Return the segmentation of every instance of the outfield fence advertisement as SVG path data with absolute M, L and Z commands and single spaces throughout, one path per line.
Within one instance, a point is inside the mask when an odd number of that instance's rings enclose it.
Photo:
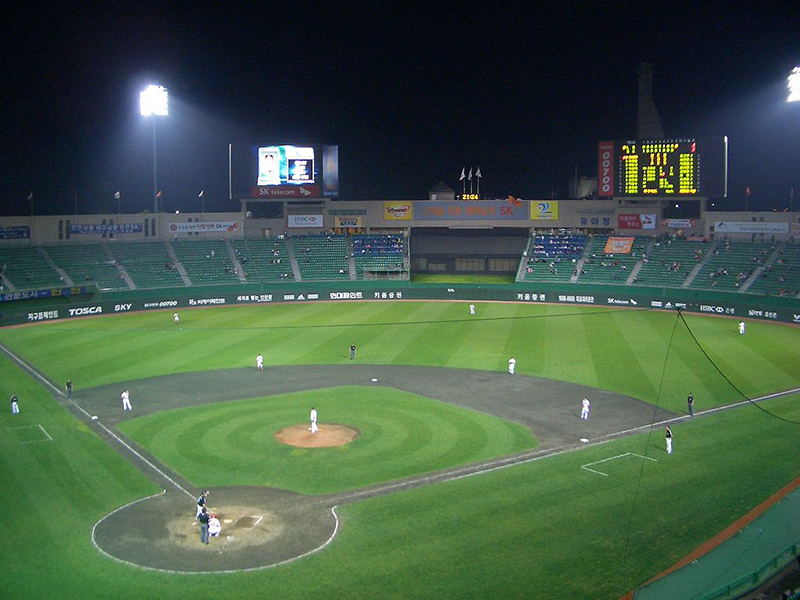
M 800 304 L 796 299 L 760 297 L 746 298 L 742 294 L 665 288 L 629 288 L 617 285 L 518 284 L 503 286 L 479 286 L 411 285 L 406 282 L 367 284 L 360 281 L 336 284 L 299 284 L 295 286 L 253 286 L 246 290 L 236 286 L 210 286 L 206 288 L 175 288 L 155 291 L 97 292 L 91 302 L 73 294 L 74 302 L 62 297 L 58 305 L 48 305 L 48 300 L 30 300 L 18 303 L 4 303 L 0 309 L 0 327 L 36 321 L 103 315 L 136 311 L 169 310 L 198 307 L 295 302 L 415 300 L 490 301 L 548 303 L 672 311 L 683 310 L 694 313 L 800 324 Z

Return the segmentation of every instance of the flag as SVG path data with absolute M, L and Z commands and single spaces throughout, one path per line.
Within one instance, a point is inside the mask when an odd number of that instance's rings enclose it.
M 34 201 L 33 200 L 33 192 L 31 191 L 26 199 L 30 202 Z
M 204 190 L 201 190 L 198 196 L 202 198 L 204 195 Z
M 465 167 L 463 167 L 462 170 L 462 172 L 460 176 L 460 181 L 465 179 L 466 175 L 465 174 Z
M 746 187 L 745 194 L 748 199 L 751 195 L 751 191 L 749 187 Z
M 159 190 L 156 195 L 157 198 L 161 198 L 162 196 L 162 192 Z
M 468 178 L 471 182 L 471 180 L 473 177 L 473 171 L 471 166 L 468 176 Z
M 522 206 L 522 202 L 515 197 L 511 195 L 508 195 L 507 200 L 509 204 L 515 207 L 519 207 Z
M 121 193 L 120 191 L 116 191 L 114 194 L 114 198 L 118 200 L 121 198 Z
M 475 176 L 478 178 L 482 178 L 482 173 L 481 175 L 480 167 L 478 167 Z

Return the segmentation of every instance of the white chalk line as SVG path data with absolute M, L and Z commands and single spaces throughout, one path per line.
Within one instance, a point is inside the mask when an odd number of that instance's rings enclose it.
M 53 441 L 53 439 L 41 424 L 33 424 L 35 425 L 30 425 L 15 427 L 7 429 L 9 431 L 38 427 L 41 431 L 46 437 L 46 439 L 31 440 L 23 442 L 20 442 L 20 445 L 43 442 Z
M 609 474 L 589 468 L 589 467 L 628 456 L 634 456 L 644 460 L 648 460 L 656 463 L 659 460 L 632 452 L 627 452 L 622 454 L 600 460 L 583 465 L 579 468 L 604 476 L 608 478 Z

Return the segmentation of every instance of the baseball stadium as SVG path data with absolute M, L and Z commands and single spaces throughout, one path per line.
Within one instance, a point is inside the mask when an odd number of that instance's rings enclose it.
M 800 532 L 800 246 L 796 213 L 710 212 L 707 198 L 726 193 L 727 139 L 601 141 L 596 181 L 575 182 L 575 199 L 469 199 L 440 182 L 423 201 L 339 201 L 336 146 L 230 148 L 231 197 L 239 211 L 1 217 L 0 394 L 14 398 L 19 412 L 0 412 L 3 507 L 7 549 L 1 560 L 5 598 L 63 597 L 166 598 L 309 598 L 737 598 L 763 587 L 797 561 Z M 266 157 L 302 164 L 310 181 L 271 183 L 261 171 Z M 662 155 L 665 176 L 638 179 L 635 165 Z M 221 527 L 211 538 L 197 517 L 199 497 Z

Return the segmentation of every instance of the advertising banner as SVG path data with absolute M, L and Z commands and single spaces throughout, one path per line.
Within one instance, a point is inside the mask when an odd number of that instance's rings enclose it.
M 384 220 L 411 220 L 413 216 L 413 202 L 384 202 Z
M 283 186 L 257 186 L 252 188 L 251 196 L 254 198 L 316 198 L 320 197 L 320 190 L 319 186 L 312 185 L 292 186 L 285 185 Z
M 614 143 L 611 141 L 599 142 L 598 149 L 598 196 L 603 197 L 608 197 L 613 196 L 614 184 Z
M 143 223 L 131 223 L 127 224 L 70 224 L 70 235 L 93 234 L 118 234 L 141 233 L 143 230 Z
M 359 216 L 338 216 L 334 218 L 334 227 L 339 228 L 358 228 L 362 227 L 362 218 Z
M 727 222 L 719 221 L 714 223 L 714 230 L 718 233 L 735 233 L 778 234 L 785 234 L 789 233 L 789 223 L 769 222 Z
M 559 220 L 559 201 L 531 201 L 530 206 L 530 220 Z
M 608 237 L 604 252 L 608 254 L 627 254 L 631 252 L 635 239 L 634 237 Z
M 693 219 L 664 219 L 663 221 L 665 226 L 669 228 L 679 229 L 690 228 L 695 227 L 696 221 Z
M 323 228 L 323 215 L 288 215 L 288 228 Z
M 233 233 L 238 230 L 238 221 L 222 222 L 210 221 L 208 222 L 193 222 L 169 223 L 169 229 L 170 233 Z
M 656 229 L 657 215 L 653 214 L 618 214 L 618 228 L 623 229 L 646 229 L 651 230 Z
M 447 221 L 466 220 L 470 221 L 493 220 L 528 220 L 530 213 L 524 203 L 514 204 L 504 201 L 472 201 L 468 202 L 456 201 L 444 201 L 440 202 L 416 202 L 414 210 L 414 220 L 432 221 L 443 220 Z
M 16 226 L 0 227 L 0 239 L 30 239 L 30 227 L 26 225 L 27 226 Z

